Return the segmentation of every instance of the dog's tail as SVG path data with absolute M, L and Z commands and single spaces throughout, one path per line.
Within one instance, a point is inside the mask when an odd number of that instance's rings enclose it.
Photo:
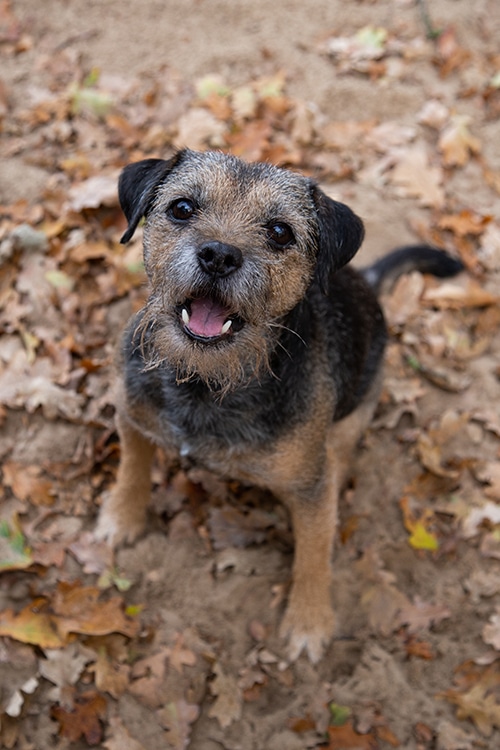
M 371 265 L 359 270 L 376 293 L 381 291 L 384 282 L 393 281 L 403 274 L 415 270 L 442 278 L 455 276 L 464 269 L 462 262 L 445 251 L 434 248 L 427 245 L 408 245 L 394 250 Z

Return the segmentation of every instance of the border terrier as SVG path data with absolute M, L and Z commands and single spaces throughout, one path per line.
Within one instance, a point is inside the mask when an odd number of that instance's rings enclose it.
M 119 200 L 129 224 L 121 242 L 128 242 L 144 216 L 144 262 L 151 292 L 144 308 L 132 319 L 124 335 L 119 358 L 120 379 L 117 397 L 117 427 L 122 445 L 116 486 L 101 510 L 96 534 L 114 544 L 133 541 L 144 529 L 150 489 L 150 470 L 155 447 L 160 446 L 172 462 L 184 460 L 224 477 L 266 488 L 285 504 L 291 515 L 295 545 L 292 585 L 280 632 L 289 641 L 289 657 L 294 660 L 304 649 L 315 663 L 333 635 L 335 620 L 331 604 L 331 558 L 336 531 L 338 498 L 352 453 L 377 404 L 387 327 L 375 291 L 386 276 L 414 268 L 443 277 L 457 273 L 462 265 L 444 252 L 422 246 L 399 249 L 360 273 L 348 265 L 360 246 L 364 236 L 363 222 L 345 205 L 329 198 L 310 178 L 264 163 L 247 163 L 223 153 L 182 150 L 168 160 L 148 159 L 126 166 L 119 180 Z

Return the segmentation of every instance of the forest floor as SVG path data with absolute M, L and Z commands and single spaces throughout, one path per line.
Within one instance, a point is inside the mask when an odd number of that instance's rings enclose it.
M 0 746 L 20 750 L 102 747 L 108 750 L 220 750 L 389 750 L 470 750 L 500 747 L 500 135 L 500 7 L 496 0 L 436 0 L 427 4 L 410 0 L 315 0 L 314 9 L 302 0 L 185 0 L 109 0 L 102 2 L 3 0 L 0 4 L 0 451 L 2 479 L 0 518 Z M 426 241 L 460 256 L 467 271 L 441 283 L 413 272 L 382 297 L 390 329 L 385 383 L 377 415 L 355 458 L 341 505 L 341 526 L 334 558 L 337 635 L 320 664 L 314 667 L 303 657 L 290 664 L 277 631 L 290 578 L 293 542 L 285 509 L 252 489 L 222 484 L 207 476 L 165 475 L 160 454 L 155 465 L 153 503 L 147 535 L 115 555 L 92 538 L 97 512 L 116 475 L 119 447 L 113 420 L 113 348 L 126 321 L 145 299 L 140 236 L 125 247 L 118 243 L 125 226 L 116 195 L 116 179 L 124 164 L 144 157 L 169 155 L 178 146 L 225 149 L 250 160 L 270 160 L 315 177 L 329 194 L 349 204 L 365 221 L 368 237 L 355 263 L 365 264 L 401 243 Z

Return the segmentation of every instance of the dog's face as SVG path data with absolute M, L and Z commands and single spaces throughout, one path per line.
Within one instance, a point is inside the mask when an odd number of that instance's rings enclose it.
M 151 288 L 143 323 L 148 332 L 145 353 L 148 366 L 153 367 L 167 362 L 175 368 L 179 380 L 197 376 L 209 384 L 223 390 L 243 382 L 266 365 L 287 315 L 302 299 L 312 283 L 319 283 L 327 290 L 329 275 L 348 262 L 359 247 L 363 234 L 362 223 L 347 207 L 328 198 L 309 180 L 292 172 L 265 164 L 248 164 L 224 153 L 181 151 L 169 161 L 150 159 L 130 165 L 121 175 L 119 189 L 120 201 L 130 226 L 121 241 L 130 239 L 140 219 L 145 215 L 144 244 L 145 266 Z

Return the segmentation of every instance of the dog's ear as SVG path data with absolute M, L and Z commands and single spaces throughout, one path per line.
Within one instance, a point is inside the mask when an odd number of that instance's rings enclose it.
M 120 204 L 128 222 L 128 227 L 121 239 L 121 243 L 126 243 L 131 239 L 142 217 L 146 215 L 153 201 L 156 189 L 182 158 L 183 152 L 179 152 L 169 160 L 150 158 L 133 163 L 125 167 L 120 175 L 118 186 L 118 192 Z
M 364 237 L 364 228 L 362 220 L 347 206 L 330 198 L 320 189 L 316 185 L 312 185 L 312 196 L 317 210 L 318 240 L 318 251 L 316 269 L 316 278 L 323 292 L 327 293 L 331 274 L 347 264 L 353 257 L 361 245 Z

